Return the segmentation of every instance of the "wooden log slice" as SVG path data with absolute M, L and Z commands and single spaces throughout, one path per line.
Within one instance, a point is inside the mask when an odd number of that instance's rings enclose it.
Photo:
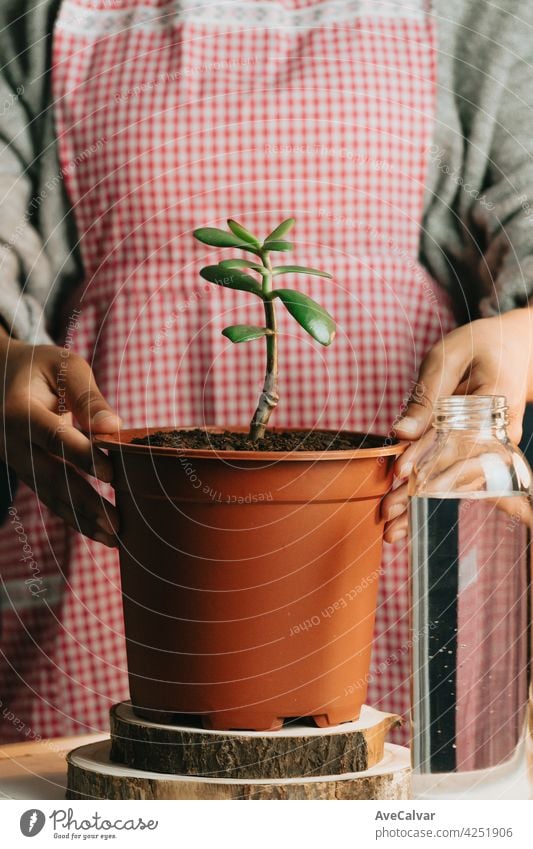
M 401 723 L 400 717 L 363 706 L 359 720 L 333 727 L 321 728 L 301 723 L 288 725 L 276 732 L 240 732 L 211 730 L 185 725 L 166 725 L 142 719 L 135 715 L 128 701 L 114 705 L 110 712 L 111 732 L 111 761 L 136 769 L 177 775 L 243 779 L 269 779 L 362 772 L 379 763 L 383 757 L 385 738 L 391 728 Z
M 410 758 L 408 748 L 387 744 L 382 762 L 365 772 L 339 775 L 275 779 L 225 779 L 161 774 L 136 770 L 112 763 L 110 759 L 110 740 L 78 747 L 67 755 L 68 777 L 67 799 L 88 799 L 207 800 L 353 800 L 357 799 L 402 800 L 410 798 Z

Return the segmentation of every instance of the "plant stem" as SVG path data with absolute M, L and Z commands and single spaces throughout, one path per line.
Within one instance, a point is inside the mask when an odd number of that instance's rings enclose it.
M 278 344 L 276 315 L 274 301 L 265 299 L 264 306 L 266 326 L 271 332 L 266 338 L 266 365 L 265 380 L 258 404 L 250 425 L 249 435 L 252 440 L 257 441 L 263 438 L 271 415 L 279 400 L 278 387 Z M 268 271 L 263 276 L 263 294 L 269 294 L 272 289 L 272 267 L 269 254 L 266 250 L 261 256 L 263 267 Z

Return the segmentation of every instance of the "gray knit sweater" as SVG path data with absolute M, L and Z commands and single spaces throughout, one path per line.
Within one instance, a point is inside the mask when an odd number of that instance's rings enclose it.
M 531 80 L 533 52 L 533 0 L 434 0 L 432 8 L 438 27 L 438 87 L 433 145 L 428 152 L 428 171 L 420 245 L 420 259 L 442 286 L 451 292 L 461 318 L 491 314 L 525 304 L 533 290 L 533 85 Z M 50 88 L 51 33 L 61 0 L 0 0 L 0 316 L 16 336 L 33 343 L 47 341 L 57 333 L 58 306 L 83 277 L 75 224 L 60 175 Z

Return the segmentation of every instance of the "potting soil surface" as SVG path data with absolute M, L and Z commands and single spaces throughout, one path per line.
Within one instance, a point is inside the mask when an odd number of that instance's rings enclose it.
M 207 449 L 241 451 L 277 451 L 281 452 L 304 451 L 353 450 L 359 448 L 371 448 L 382 447 L 385 443 L 390 444 L 391 440 L 376 436 L 318 431 L 268 431 L 260 441 L 252 441 L 247 434 L 228 431 L 213 433 L 200 429 L 187 430 L 157 431 L 146 436 L 132 439 L 132 444 L 148 445 L 184 449 Z

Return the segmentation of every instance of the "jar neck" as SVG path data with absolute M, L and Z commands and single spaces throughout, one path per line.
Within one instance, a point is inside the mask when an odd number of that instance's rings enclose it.
M 461 432 L 464 436 L 468 434 L 478 437 L 492 437 L 503 441 L 507 441 L 508 409 L 505 396 L 451 396 L 438 399 L 434 409 L 434 419 L 433 424 L 438 434 L 447 434 L 451 432 Z

